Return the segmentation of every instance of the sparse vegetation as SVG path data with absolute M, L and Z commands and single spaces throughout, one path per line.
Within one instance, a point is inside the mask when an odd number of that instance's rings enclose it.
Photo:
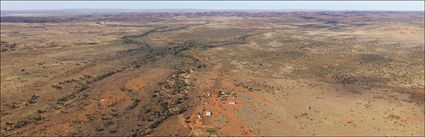
M 2 14 L 1 67 L 1 136 L 218 136 L 334 135 L 339 136 L 374 135 L 399 135 L 404 136 L 423 135 L 424 77 L 424 42 L 423 13 L 413 12 L 313 11 L 309 12 L 246 11 L 153 12 L 133 11 L 123 12 L 119 11 L 99 13 L 92 11 L 70 14 L 65 12 L 24 15 L 19 14 Z

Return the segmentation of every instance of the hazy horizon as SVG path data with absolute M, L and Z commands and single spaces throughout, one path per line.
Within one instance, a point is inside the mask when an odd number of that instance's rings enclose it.
M 344 1 L 261 1 L 205 1 L 201 2 L 197 1 L 125 1 L 121 2 L 115 1 L 1 1 L 1 11 L 14 11 L 37 10 L 117 10 L 271 10 L 294 11 L 340 11 L 424 11 L 424 1 Z

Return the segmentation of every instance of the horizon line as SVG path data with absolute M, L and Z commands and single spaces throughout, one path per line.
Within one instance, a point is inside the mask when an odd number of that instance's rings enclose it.
M 306 11 L 317 10 L 340 11 L 425 11 L 424 5 L 424 1 L 310 1 L 312 0 L 306 1 L 68 1 L 63 1 L 1 1 L 1 7 L 2 11 L 17 10 L 15 11 L 34 10 L 64 10 L 69 9 L 92 10 L 167 10 L 182 10 L 186 9 L 197 10 L 273 10 L 299 10 Z
M 126 11 L 148 10 L 159 11 L 164 10 L 162 11 L 171 10 L 182 10 L 203 11 L 356 11 L 377 12 L 422 12 L 425 10 L 374 10 L 354 9 L 343 10 L 339 9 L 272 9 L 274 8 L 268 9 L 248 9 L 250 8 L 244 9 L 210 9 L 204 8 L 200 9 L 196 8 L 177 8 L 175 9 L 171 8 L 157 9 L 159 8 L 145 9 L 129 9 L 121 8 L 117 9 L 111 8 L 104 8 L 106 9 L 100 8 L 65 8 L 61 9 L 11 9 L 13 10 L 7 9 L 0 9 L 2 11 L 59 11 L 80 10 L 121 10 Z

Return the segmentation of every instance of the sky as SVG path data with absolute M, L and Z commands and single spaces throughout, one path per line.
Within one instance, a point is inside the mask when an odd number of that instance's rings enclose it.
M 204 2 L 196 1 L 119 1 L 121 2 L 115 1 L 1 1 L 1 10 L 44 10 L 67 9 L 235 9 L 239 10 L 246 9 L 253 9 L 296 10 L 356 10 L 379 11 L 424 11 L 424 1 L 350 1 L 202 1 Z

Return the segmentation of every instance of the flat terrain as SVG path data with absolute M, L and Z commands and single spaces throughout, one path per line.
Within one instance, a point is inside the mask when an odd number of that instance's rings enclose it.
M 1 13 L 1 136 L 35 135 L 44 136 L 105 136 L 161 136 L 166 135 L 189 136 L 240 135 L 249 136 L 289 135 L 322 136 L 378 135 L 385 136 L 424 136 L 424 18 L 424 12 L 295 12 L 251 11 L 159 11 L 155 12 L 135 11 L 95 11 L 5 12 Z

